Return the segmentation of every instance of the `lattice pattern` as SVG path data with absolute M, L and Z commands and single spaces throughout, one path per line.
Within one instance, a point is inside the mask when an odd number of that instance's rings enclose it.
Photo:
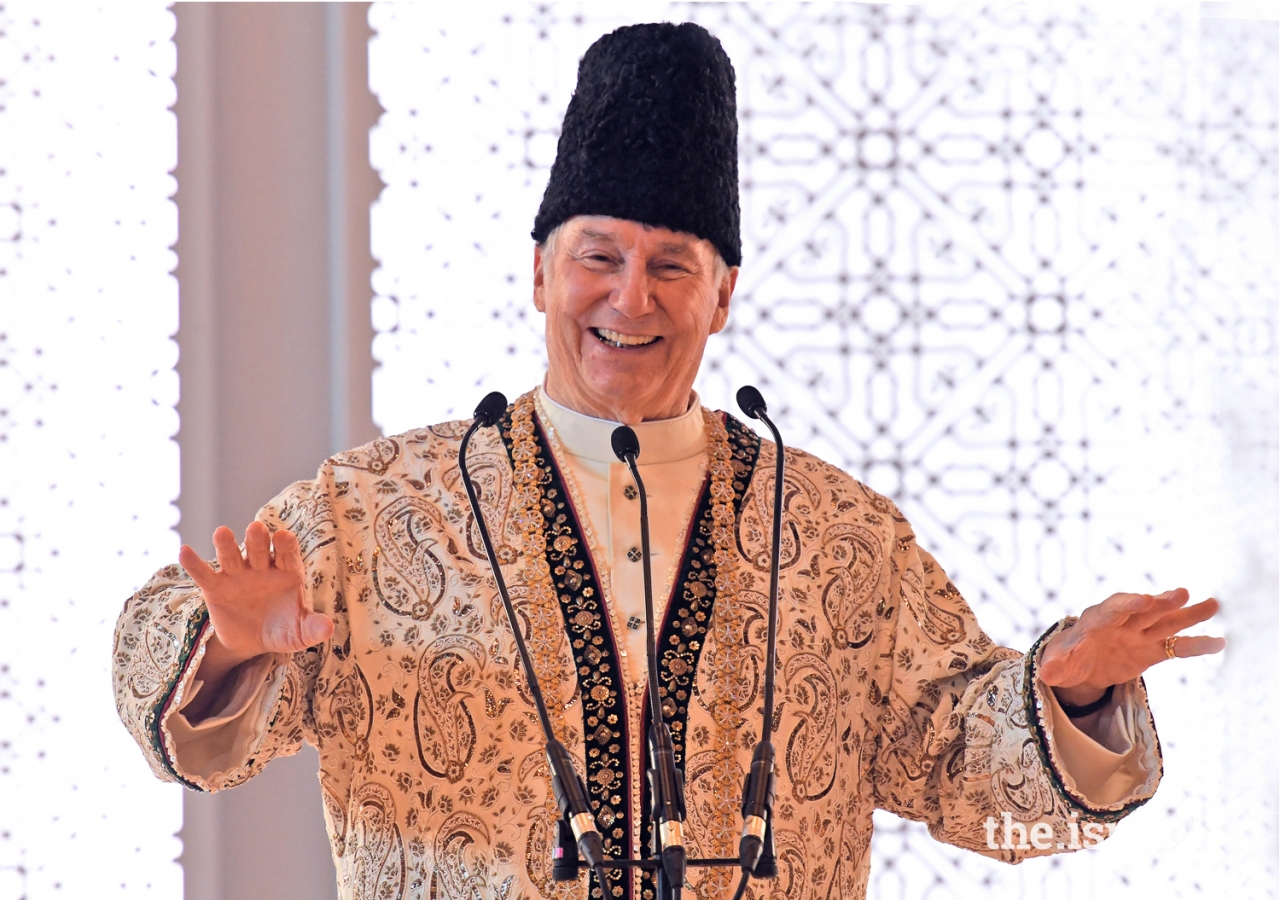
M 1249 669 L 1275 654 L 1277 183 L 1277 42 L 1275 22 L 1202 20 L 1169 12 L 1036 12 L 1007 6 L 959 13 L 857 5 L 511 5 L 451 13 L 375 3 L 371 79 L 387 113 L 373 135 L 374 161 L 388 186 L 374 214 L 376 356 L 375 417 L 388 432 L 467 413 L 487 389 L 518 393 L 542 373 L 541 320 L 530 312 L 531 226 L 580 54 L 601 33 L 628 21 L 695 18 L 720 36 L 738 70 L 745 259 L 729 330 L 711 343 L 699 388 L 707 402 L 727 407 L 739 383 L 760 385 L 791 441 L 838 463 L 898 500 L 999 641 L 1023 647 L 1049 623 L 1114 591 L 1185 586 L 1226 598 L 1233 658 L 1154 671 L 1150 681 L 1170 770 L 1161 793 L 1101 850 L 1009 869 L 938 846 L 913 825 L 879 820 L 872 890 L 874 897 L 1043 896 L 1053 882 L 1063 895 L 1144 896 L 1153 888 L 1186 897 L 1225 877 L 1245 896 L 1274 896 L 1275 723 Z
M 177 449 L 175 443 L 177 290 L 171 275 L 176 224 L 171 171 L 175 161 L 173 16 L 160 2 L 112 8 L 32 2 L 0 6 L 0 468 L 6 475 L 0 482 L 0 899 L 60 897 L 181 897 L 176 832 L 182 822 L 180 789 L 156 782 L 115 715 L 109 682 L 112 629 L 121 603 L 147 574 L 176 554 Z

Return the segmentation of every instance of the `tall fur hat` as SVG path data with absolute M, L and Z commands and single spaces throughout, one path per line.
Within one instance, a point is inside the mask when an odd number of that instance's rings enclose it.
M 598 39 L 586 52 L 579 63 L 577 87 L 566 111 L 555 160 L 531 235 L 540 245 L 559 224 L 577 215 L 598 215 L 631 220 L 695 235 L 712 243 L 730 267 L 741 263 L 740 213 L 738 187 L 735 76 L 731 62 L 718 40 L 696 23 L 628 25 Z

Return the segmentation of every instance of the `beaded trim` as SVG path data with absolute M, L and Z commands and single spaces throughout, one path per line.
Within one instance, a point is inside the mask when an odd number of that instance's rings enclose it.
M 607 856 L 624 858 L 631 843 L 633 821 L 628 811 L 631 792 L 631 755 L 628 745 L 623 672 L 600 581 L 554 460 L 546 450 L 546 441 L 536 421 L 533 391 L 519 398 L 510 410 L 509 445 L 515 473 L 516 524 L 522 534 L 530 591 L 530 603 L 537 608 L 539 621 L 546 621 L 545 634 L 568 635 L 577 678 L 577 695 L 582 702 L 586 787 L 601 833 Z M 554 671 L 557 685 L 564 685 L 562 654 L 530 645 L 539 680 L 544 682 L 544 671 Z M 627 870 L 609 870 L 608 896 L 620 898 L 628 893 Z M 590 874 L 590 897 L 602 896 L 594 874 Z
M 716 568 L 716 595 L 711 627 L 714 654 L 707 662 L 713 675 L 706 680 L 712 686 L 708 700 L 714 724 L 712 790 L 706 793 L 708 819 L 712 825 L 704 839 L 710 844 L 703 849 L 709 856 L 734 855 L 739 824 L 743 772 L 736 758 L 736 747 L 744 721 L 743 713 L 754 701 L 757 685 L 748 676 L 750 651 L 746 646 L 747 610 L 739 594 L 750 587 L 750 576 L 737 566 L 735 523 L 759 457 L 761 442 L 754 432 L 727 415 L 725 422 L 732 425 L 740 454 L 730 454 L 728 439 L 718 442 L 717 455 L 712 458 L 713 480 L 713 540 Z M 723 867 L 706 870 L 700 892 L 702 896 L 726 895 L 730 889 L 733 873 Z M 728 504 L 736 496 L 736 508 Z M 734 458 L 748 453 L 749 458 Z
M 568 746 L 574 746 L 573 734 L 566 724 L 562 702 L 567 693 L 562 661 L 564 628 L 547 556 L 544 510 L 543 483 L 550 476 L 538 464 L 538 448 L 532 414 L 532 394 L 525 394 L 508 410 L 501 426 L 513 468 L 515 525 L 520 534 L 525 563 L 520 585 L 523 601 L 520 605 L 528 621 L 527 643 L 537 676 L 547 702 L 548 713 L 556 737 Z M 559 815 L 550 781 L 550 770 L 543 764 L 542 770 L 547 783 L 545 806 L 546 840 L 531 840 L 526 849 L 526 868 L 543 896 L 567 898 L 574 894 L 575 882 L 557 883 L 550 878 L 550 861 L 548 853 Z

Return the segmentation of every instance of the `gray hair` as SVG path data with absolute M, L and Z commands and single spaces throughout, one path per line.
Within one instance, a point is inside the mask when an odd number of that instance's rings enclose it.
M 554 256 L 558 239 L 562 230 L 569 220 L 566 220 L 549 232 L 545 240 L 538 246 L 541 252 L 542 264 Z M 729 268 L 719 250 L 715 250 L 714 273 L 714 280 L 719 283 L 728 274 Z

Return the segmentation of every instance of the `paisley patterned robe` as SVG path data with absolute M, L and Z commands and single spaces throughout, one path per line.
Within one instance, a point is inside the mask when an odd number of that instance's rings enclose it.
M 200 592 L 177 565 L 164 568 L 124 606 L 115 637 L 114 676 L 119 712 L 158 776 L 204 791 L 232 787 L 307 741 L 318 747 L 326 818 L 343 898 L 587 897 L 588 878 L 566 886 L 550 880 L 556 815 L 532 701 L 459 476 L 456 451 L 467 422 L 452 422 L 378 441 L 327 460 L 315 480 L 293 484 L 259 513 L 270 529 L 289 527 L 299 536 L 315 607 L 335 618 L 336 633 L 325 645 L 267 661 L 261 698 L 243 741 L 222 771 L 195 773 L 179 765 L 169 724 L 190 686 L 209 631 Z M 1054 850 L 992 848 L 984 822 L 1047 823 L 1054 847 L 1075 842 L 1084 823 L 1114 823 L 1151 797 L 1161 774 L 1159 749 L 1140 680 L 1117 688 L 1117 697 L 1137 711 L 1133 739 L 1146 774 L 1129 794 L 1102 805 L 1077 791 L 1055 748 L 1050 700 L 1034 674 L 1045 635 L 1027 655 L 996 646 L 979 628 L 968 606 L 892 503 L 823 461 L 788 449 L 781 565 L 775 834 L 780 873 L 776 882 L 753 882 L 754 896 L 860 898 L 866 896 L 873 808 L 925 822 L 938 839 L 1009 861 Z M 644 700 L 628 688 L 619 664 L 617 632 L 564 480 L 540 425 L 520 434 L 511 409 L 501 427 L 477 432 L 469 456 L 505 574 L 560 736 L 581 766 L 610 854 L 648 846 L 648 819 L 642 755 Z M 686 781 L 691 856 L 736 856 L 742 779 L 759 734 L 775 448 L 732 418 L 719 413 L 730 457 L 731 551 L 717 563 L 713 487 L 704 486 L 660 632 L 663 705 Z M 690 870 L 690 897 L 727 897 L 732 871 Z M 540 589 L 529 558 L 531 518 L 546 533 L 545 558 L 555 589 Z M 608 896 L 643 899 L 653 886 L 637 876 L 617 876 L 607 887 Z M 540 485 L 539 502 L 522 506 L 517 474 Z M 736 585 L 726 602 L 716 585 Z

